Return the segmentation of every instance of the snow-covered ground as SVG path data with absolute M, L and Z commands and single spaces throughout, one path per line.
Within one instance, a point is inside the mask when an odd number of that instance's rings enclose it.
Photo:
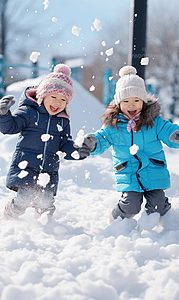
M 52 223 L 47 223 L 46 215 L 42 216 L 40 220 L 35 220 L 33 209 L 29 208 L 22 218 L 22 222 L 14 221 L 6 221 L 2 219 L 4 206 L 16 194 L 4 188 L 6 175 L 17 138 L 17 136 L 4 136 L 0 133 L 0 196 L 1 200 L 0 217 L 0 300 L 7 300 L 99 300 L 135 300 L 140 299 L 151 300 L 179 300 L 179 170 L 178 166 L 179 160 L 179 151 L 165 148 L 169 169 L 171 173 L 171 182 L 172 186 L 167 192 L 173 207 L 157 224 L 158 215 L 154 214 L 148 217 L 143 210 L 133 219 L 129 220 L 125 219 L 121 223 L 116 220 L 109 226 L 109 215 L 113 207 L 117 203 L 119 196 L 115 190 L 113 169 L 110 150 L 100 156 L 90 157 L 82 161 L 62 164 L 60 170 L 60 180 L 56 202 L 57 209 Z M 103 109 L 99 102 L 79 85 L 75 82 L 76 95 L 74 100 L 70 103 L 72 131 L 75 140 L 78 130 L 83 129 L 86 133 L 100 128 L 100 119 Z M 22 89 L 32 83 L 28 79 L 25 83 L 9 86 L 8 94 L 14 94 L 18 100 Z M 139 222 L 143 227 L 138 228 Z

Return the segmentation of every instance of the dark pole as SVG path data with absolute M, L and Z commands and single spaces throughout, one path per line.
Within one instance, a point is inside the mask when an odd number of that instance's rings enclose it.
M 147 19 L 147 0 L 132 0 L 132 27 L 130 41 L 130 43 L 129 64 L 133 66 L 137 69 L 137 74 L 144 79 L 145 79 L 145 65 L 141 65 L 141 59 L 145 57 L 146 55 L 146 39 Z

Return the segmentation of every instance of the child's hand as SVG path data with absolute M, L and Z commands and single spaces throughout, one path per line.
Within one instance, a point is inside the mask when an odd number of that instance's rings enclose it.
M 98 140 L 96 137 L 90 134 L 87 134 L 84 138 L 84 140 L 82 146 L 78 148 L 78 152 L 80 156 L 80 158 L 84 158 L 90 155 L 91 154 L 89 153 L 94 151 L 96 147 L 96 143 Z
M 15 102 L 16 101 L 14 97 L 15 96 L 9 95 L 8 96 L 4 96 L 4 97 L 0 99 L 0 115 L 2 115 L 2 116 L 7 114 L 10 108 Z
M 175 143 L 179 143 L 179 130 L 177 130 L 171 134 L 169 138 L 170 141 Z

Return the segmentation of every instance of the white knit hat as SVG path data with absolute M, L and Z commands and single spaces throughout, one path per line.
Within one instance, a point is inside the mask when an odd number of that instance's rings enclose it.
M 119 74 L 122 77 L 117 81 L 116 85 L 116 89 L 114 98 L 115 102 L 116 105 L 120 103 L 121 101 L 131 97 L 136 97 L 142 100 L 146 103 L 148 102 L 147 98 L 147 94 L 144 81 L 142 78 L 137 75 L 136 76 L 137 70 L 132 66 L 125 66 L 120 69 Z
M 67 105 L 72 100 L 75 94 L 75 91 L 73 87 L 73 83 L 71 79 L 70 80 L 71 70 L 67 65 L 63 64 L 59 64 L 55 66 L 54 71 L 46 76 L 40 84 L 37 89 L 36 96 L 38 105 L 39 104 L 40 105 L 45 97 L 48 95 L 53 93 L 62 94 L 67 97 Z

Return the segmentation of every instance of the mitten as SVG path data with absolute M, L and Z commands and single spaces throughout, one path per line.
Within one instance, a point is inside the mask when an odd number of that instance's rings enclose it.
M 15 103 L 15 99 L 14 96 L 10 95 L 6 96 L 4 96 L 4 97 L 0 99 L 0 115 L 2 115 L 2 116 L 7 114 L 11 106 Z
M 80 158 L 84 158 L 90 155 L 91 154 L 89 153 L 94 151 L 96 147 L 96 143 L 98 140 L 96 137 L 91 134 L 87 134 L 84 138 L 84 140 L 82 146 L 78 148 L 78 152 L 80 156 Z
M 179 130 L 177 130 L 171 134 L 169 138 L 170 141 L 175 143 L 179 143 Z

